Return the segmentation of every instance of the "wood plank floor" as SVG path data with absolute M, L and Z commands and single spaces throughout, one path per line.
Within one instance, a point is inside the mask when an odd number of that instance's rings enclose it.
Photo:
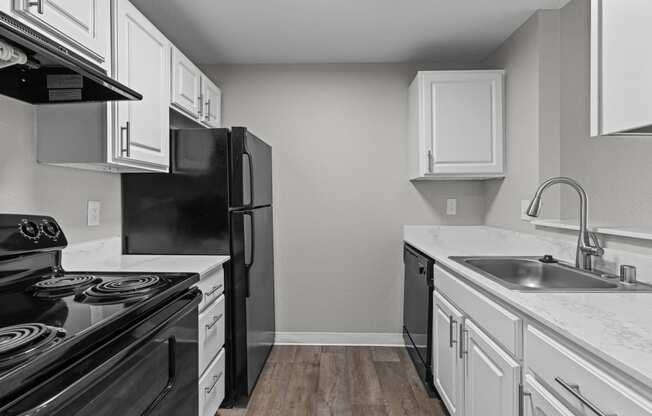
M 409 416 L 447 416 L 441 401 L 430 399 L 420 381 L 407 353 L 403 348 L 366 347 L 275 346 L 270 356 L 250 401 L 247 409 L 220 409 L 217 416 Z

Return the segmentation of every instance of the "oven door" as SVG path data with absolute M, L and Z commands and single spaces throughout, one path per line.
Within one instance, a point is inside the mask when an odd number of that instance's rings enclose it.
M 169 303 L 150 317 L 117 336 L 114 340 L 30 391 L 0 411 L 0 415 L 12 415 L 31 416 L 42 415 L 91 416 L 192 415 L 198 414 L 198 352 L 197 307 L 202 295 L 196 288 Z

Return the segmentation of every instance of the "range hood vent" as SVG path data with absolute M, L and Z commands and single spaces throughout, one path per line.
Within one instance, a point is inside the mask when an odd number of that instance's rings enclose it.
M 47 104 L 81 102 L 96 102 L 130 100 L 142 100 L 142 95 L 109 77 L 104 70 L 67 48 L 44 36 L 4 13 L 0 12 L 0 94 L 33 104 Z

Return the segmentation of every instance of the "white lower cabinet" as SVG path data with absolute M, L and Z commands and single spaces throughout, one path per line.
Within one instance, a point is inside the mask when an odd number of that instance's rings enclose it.
M 223 348 L 218 355 L 209 366 L 199 380 L 199 416 L 214 416 L 223 400 L 225 395 L 225 352 Z
M 523 385 L 523 396 L 522 400 L 523 406 L 523 416 L 575 416 L 571 411 L 555 398 L 555 396 L 536 380 L 531 374 L 526 374 Z
M 620 416 L 652 416 L 652 391 L 625 374 L 615 374 L 615 370 L 598 357 L 583 350 L 560 335 L 531 321 L 527 314 L 494 299 L 473 287 L 465 279 L 436 264 L 434 272 L 433 343 L 433 371 L 434 383 L 451 416 L 591 416 L 595 415 Z
M 439 294 L 435 291 L 434 297 L 433 326 L 433 369 L 434 383 L 451 416 L 457 416 L 461 414 L 461 408 L 463 401 L 463 378 L 464 374 L 463 363 L 459 353 L 460 330 L 462 322 L 462 314 Z
M 591 406 L 596 414 L 627 416 L 652 416 L 652 402 L 641 395 L 604 369 L 597 366 L 585 358 L 571 347 L 562 344 L 534 326 L 528 325 L 525 340 L 525 359 L 527 371 L 534 375 L 544 383 L 559 397 L 574 408 L 583 409 L 587 415 L 592 415 Z
M 521 366 L 495 343 L 479 328 L 467 319 L 464 324 L 464 331 L 467 336 L 464 341 L 463 353 L 465 357 L 465 416 L 517 416 L 519 412 L 519 389 Z
M 495 342 L 471 320 L 473 316 L 467 316 L 444 297 L 445 293 L 439 293 L 437 288 L 434 295 L 433 326 L 433 370 L 434 384 L 451 416 L 519 416 L 519 389 L 521 374 L 521 366 L 517 360 Z
M 225 303 L 224 284 L 224 268 L 220 268 L 202 277 L 196 286 L 202 291 L 203 299 L 199 306 L 198 325 L 198 374 L 199 380 L 198 385 L 199 397 L 198 416 L 214 416 L 225 397 Z

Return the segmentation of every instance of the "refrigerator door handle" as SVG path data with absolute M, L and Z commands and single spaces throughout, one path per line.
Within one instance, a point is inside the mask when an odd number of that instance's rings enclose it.
M 248 160 L 249 182 L 249 198 L 250 196 L 249 204 L 246 206 L 252 207 L 254 204 L 254 180 L 253 163 L 253 159 L 251 154 L 245 149 L 243 152 L 243 157 L 246 156 Z
M 245 248 L 245 255 L 244 262 L 246 278 L 245 280 L 246 292 L 246 297 L 249 298 L 250 296 L 250 279 L 249 272 L 251 267 L 254 263 L 255 258 L 254 254 L 255 250 L 255 237 L 254 216 L 252 211 L 244 211 L 243 215 L 250 217 L 250 256 L 249 261 L 247 261 L 246 254 L 246 245 Z

